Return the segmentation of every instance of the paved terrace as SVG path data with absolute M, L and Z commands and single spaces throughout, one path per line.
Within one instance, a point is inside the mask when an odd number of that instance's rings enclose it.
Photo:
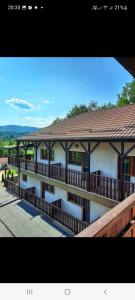
M 0 206 L 0 237 L 68 237 L 73 236 L 73 234 L 55 221 L 50 218 L 34 207 L 22 199 L 18 199 L 15 195 L 8 193 L 1 182 L 0 184 L 0 201 L 1 205 Z

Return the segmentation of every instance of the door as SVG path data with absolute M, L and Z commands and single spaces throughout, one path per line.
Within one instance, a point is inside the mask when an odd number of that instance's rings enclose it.
M 83 153 L 82 151 L 82 171 L 84 172 L 88 172 L 88 160 L 87 153 Z
M 124 158 L 124 171 L 123 180 L 126 181 L 130 182 L 130 180 L 131 176 L 135 176 L 135 157 L 132 157 L 128 156 Z M 118 179 L 121 179 L 121 161 L 119 156 L 118 163 Z
M 90 223 L 90 209 L 88 208 L 83 207 L 83 221 L 88 222 L 86 223 Z
M 41 198 L 44 199 L 45 199 L 45 192 L 46 188 L 45 187 L 45 183 L 43 182 L 41 182 Z

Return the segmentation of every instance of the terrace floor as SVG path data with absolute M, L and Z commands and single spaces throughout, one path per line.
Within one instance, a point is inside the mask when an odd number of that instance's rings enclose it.
M 3 183 L 0 183 L 0 204 L 1 202 L 0 211 L 0 237 L 70 237 L 74 235 L 64 227 L 56 222 L 28 203 L 22 199 L 18 199 L 15 195 L 11 194 L 3 187 Z

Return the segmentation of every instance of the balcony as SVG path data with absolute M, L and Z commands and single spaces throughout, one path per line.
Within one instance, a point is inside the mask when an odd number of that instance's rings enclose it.
M 134 193 L 127 198 L 101 217 L 100 220 L 95 221 L 95 222 L 88 227 L 77 235 L 76 237 L 135 237 L 135 193 Z
M 55 220 L 70 230 L 75 234 L 77 234 L 87 227 L 89 224 L 76 218 L 65 212 L 61 210 L 61 199 L 59 199 L 51 203 L 51 204 L 44 200 L 36 196 L 35 195 L 35 191 L 34 187 L 31 187 L 27 189 L 23 189 L 19 187 L 20 186 L 10 180 L 5 179 L 4 181 L 4 185 L 7 189 L 9 191 L 19 196 L 19 197 L 24 199 L 37 208 L 42 211 L 53 219 Z
M 99 175 L 99 171 L 92 173 L 83 172 L 70 169 L 67 169 L 63 167 L 61 167 L 61 164 L 56 164 L 50 165 L 39 163 L 40 162 L 35 163 L 34 161 L 30 160 L 25 160 L 24 158 L 20 158 L 19 163 L 20 167 L 26 170 L 57 180 L 68 184 L 88 191 L 89 192 L 103 196 L 112 199 L 112 200 L 121 201 L 130 195 L 135 192 L 135 183 L 132 183 L 112 178 Z M 17 166 L 17 158 L 15 157 L 9 156 L 8 159 L 8 164 L 12 165 Z

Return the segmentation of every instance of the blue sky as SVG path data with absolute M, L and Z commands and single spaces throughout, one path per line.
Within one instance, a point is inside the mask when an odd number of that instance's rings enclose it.
M 75 104 L 87 104 L 92 100 L 97 101 L 99 105 L 110 102 L 115 103 L 117 99 L 117 94 L 121 92 L 122 88 L 125 84 L 133 79 L 131 75 L 113 58 L 41 58 L 11 58 L 0 58 L 0 112 L 0 125 L 9 125 L 9 124 L 34 126 L 39 127 L 43 127 L 47 126 L 57 117 L 64 117 Z

